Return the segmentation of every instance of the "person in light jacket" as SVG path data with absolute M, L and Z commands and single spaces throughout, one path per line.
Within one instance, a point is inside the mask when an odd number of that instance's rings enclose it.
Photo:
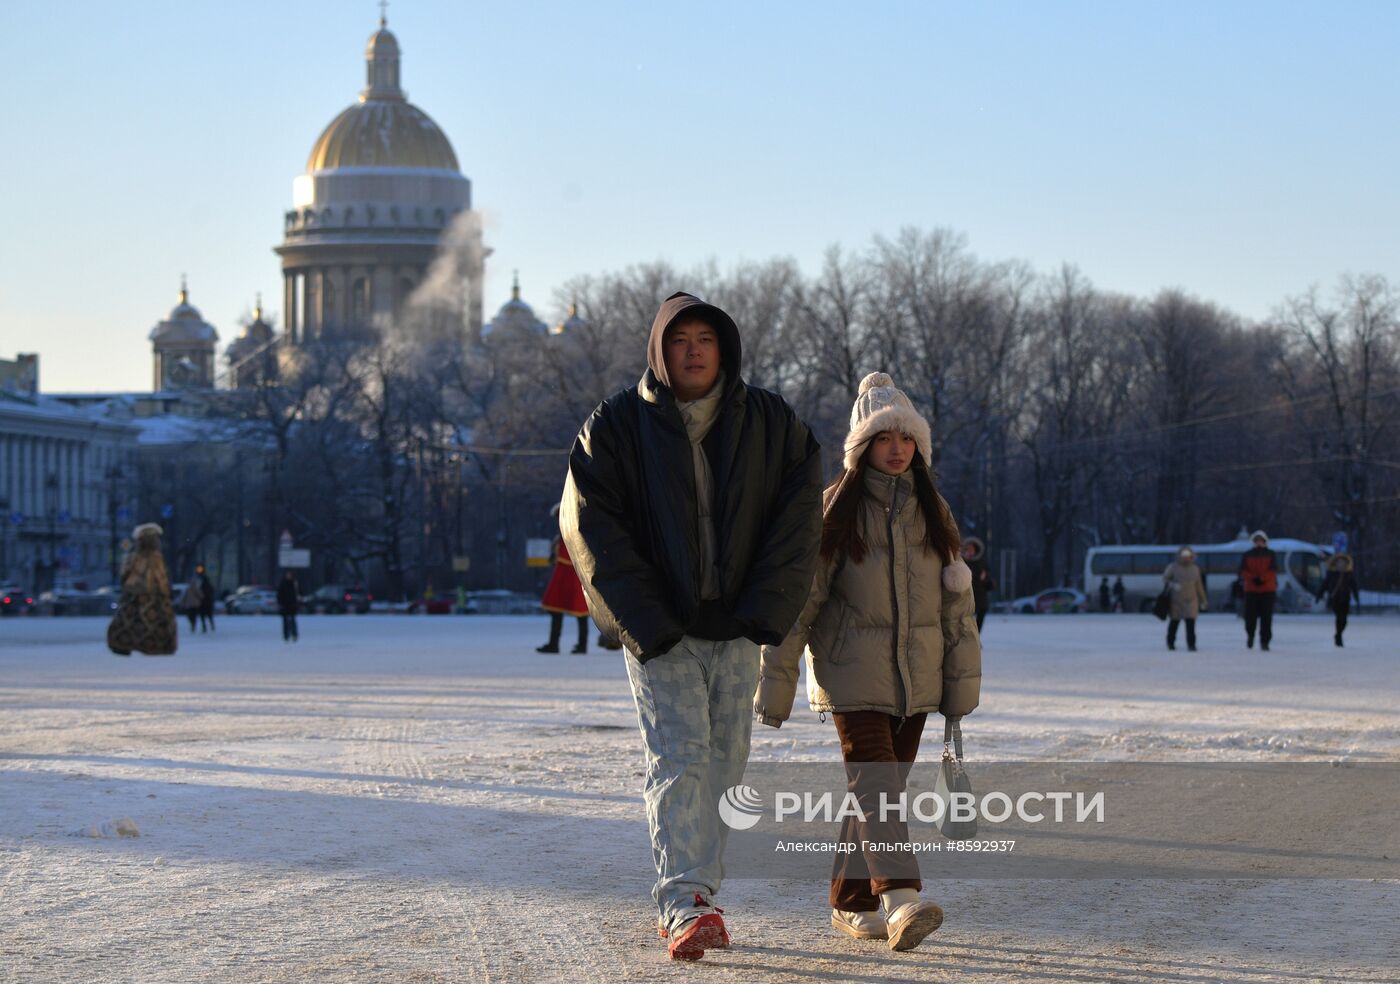
M 186 614 L 190 624 L 190 632 L 194 632 L 197 626 L 197 620 L 202 603 L 202 594 L 198 577 L 194 576 L 187 584 L 179 600 L 179 606 Z
M 1166 641 L 1168 650 L 1175 650 L 1175 644 L 1180 623 L 1184 621 L 1186 626 L 1186 638 L 1188 650 L 1193 652 L 1197 650 L 1196 621 L 1200 612 L 1208 608 L 1208 600 L 1200 568 L 1195 562 L 1195 552 L 1188 546 L 1182 546 L 1179 551 L 1177 559 L 1167 566 L 1163 574 L 1163 581 L 1170 593 L 1170 619 L 1167 626 Z
M 791 714 L 804 649 L 808 660 L 808 699 L 812 710 L 832 714 L 850 784 L 868 820 L 847 819 L 843 833 L 845 844 L 907 844 L 907 824 L 879 820 L 879 801 L 902 793 L 930 712 L 956 721 L 979 705 L 981 654 L 970 569 L 960 556 L 959 531 L 930 471 L 930 426 L 886 373 L 872 373 L 861 382 L 845 446 L 844 473 L 826 492 L 819 567 L 806 605 L 783 643 L 764 648 L 754 712 L 761 723 L 778 728 Z M 887 939 L 891 950 L 910 950 L 941 925 L 943 910 L 920 896 L 919 868 L 912 852 L 868 847 L 837 856 L 829 894 L 834 929 L 859 939 Z

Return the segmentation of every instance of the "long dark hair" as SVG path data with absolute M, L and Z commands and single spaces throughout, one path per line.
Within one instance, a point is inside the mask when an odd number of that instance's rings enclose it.
M 824 514 L 820 554 L 827 562 L 839 553 L 856 563 L 863 562 L 867 549 L 859 528 L 860 506 L 865 495 L 864 472 L 867 466 L 863 456 L 854 469 L 846 470 L 828 489 L 830 499 Z M 959 554 L 960 538 L 956 524 L 946 504 L 937 491 L 936 478 L 921 454 L 916 452 L 910 467 L 914 490 L 925 520 L 925 549 L 936 553 L 945 565 L 953 562 Z

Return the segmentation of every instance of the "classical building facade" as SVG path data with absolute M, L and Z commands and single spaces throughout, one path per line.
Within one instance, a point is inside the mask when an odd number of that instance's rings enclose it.
M 110 582 L 114 559 L 131 527 L 138 429 L 130 424 L 109 418 L 101 409 L 75 407 L 37 392 L 37 365 L 34 391 L 0 390 L 0 583 L 14 584 L 35 593 L 59 584 L 86 582 L 93 587 Z
M 479 337 L 482 324 L 482 283 L 485 252 L 472 206 L 470 181 L 461 173 L 456 155 L 445 134 L 428 115 L 408 101 L 400 83 L 400 52 L 397 40 L 381 18 L 380 29 L 370 38 L 366 53 L 368 83 L 357 100 L 330 123 L 313 146 L 304 174 L 293 180 L 293 208 L 285 213 L 284 240 L 275 250 L 281 258 L 284 281 L 284 330 L 289 343 L 299 344 L 327 333 L 356 331 L 372 325 L 388 325 L 420 283 L 449 232 L 452 247 L 460 252 L 467 280 L 463 330 L 470 342 Z

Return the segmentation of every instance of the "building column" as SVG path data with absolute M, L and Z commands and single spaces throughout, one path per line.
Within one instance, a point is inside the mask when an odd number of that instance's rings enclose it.
M 322 316 L 321 298 L 322 290 L 322 274 L 320 270 L 314 268 L 308 270 L 304 275 L 304 307 L 306 314 L 306 321 L 307 337 L 312 338 L 319 338 L 322 332 L 324 323 Z
M 283 329 L 285 337 L 288 343 L 295 343 L 299 341 L 297 329 L 299 322 L 299 313 L 296 307 L 296 273 L 291 271 L 284 271 L 284 308 Z

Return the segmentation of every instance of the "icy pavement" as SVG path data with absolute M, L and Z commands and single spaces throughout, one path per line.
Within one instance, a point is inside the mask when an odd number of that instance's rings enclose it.
M 737 947 L 708 955 L 700 967 L 671 965 L 654 933 L 649 848 L 639 792 L 642 760 L 621 654 L 540 656 L 545 618 L 304 617 L 300 644 L 282 644 L 276 617 L 222 618 L 214 635 L 182 636 L 177 657 L 119 659 L 104 651 L 102 620 L 25 618 L 0 620 L 0 981 L 366 980 L 577 981 L 700 979 L 711 981 L 1171 981 L 1400 981 L 1400 885 L 1392 881 L 938 881 L 934 864 L 925 864 L 926 892 L 948 910 L 945 926 L 919 949 L 902 955 L 832 934 L 823 886 L 731 879 L 721 897 Z M 971 759 L 1400 761 L 1400 618 L 1355 617 L 1343 650 L 1333 648 L 1328 618 L 1279 618 L 1274 652 L 1245 651 L 1239 621 L 1224 615 L 1202 619 L 1200 653 L 1164 650 L 1161 624 L 1145 616 L 996 616 L 986 624 L 983 705 L 965 724 Z M 755 758 L 835 759 L 834 730 L 801 706 L 781 731 L 755 727 Z

